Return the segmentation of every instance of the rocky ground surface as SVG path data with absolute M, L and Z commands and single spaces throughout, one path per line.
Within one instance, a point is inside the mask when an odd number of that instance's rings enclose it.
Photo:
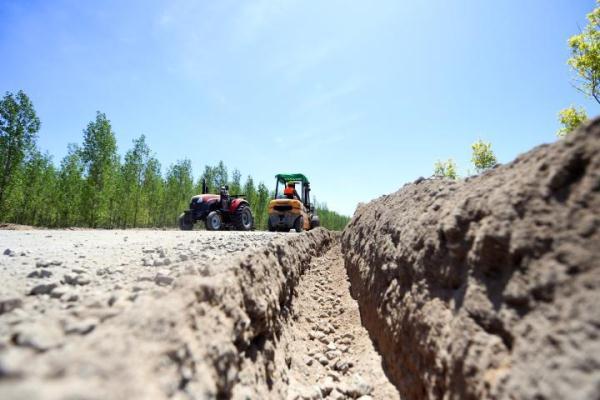
M 297 288 L 298 297 L 293 304 L 293 320 L 286 329 L 286 338 L 289 344 L 288 349 L 290 373 L 290 398 L 315 399 L 325 398 L 332 399 L 358 398 L 363 399 L 399 399 L 399 395 L 395 387 L 390 383 L 383 370 L 381 358 L 374 348 L 367 331 L 361 324 L 358 305 L 350 295 L 349 284 L 340 251 L 340 245 L 335 245 L 325 256 L 315 259 Z
M 24 230 L 0 231 L 3 253 L 0 257 L 0 374 L 0 398 L 23 399 L 67 399 L 194 398 L 379 399 L 398 398 L 397 392 L 384 375 L 380 360 L 360 322 L 357 305 L 350 297 L 344 268 L 340 257 L 338 236 L 323 229 L 303 234 L 156 231 Z
M 600 392 L 600 177 L 600 122 L 597 118 L 563 140 L 536 148 L 508 164 L 497 167 L 479 176 L 460 181 L 420 179 L 396 192 L 360 206 L 343 234 L 342 247 L 353 293 L 360 304 L 362 319 L 384 357 L 386 371 L 405 399 L 437 398 L 552 399 L 597 399 Z
M 170 286 L 177 277 L 198 270 L 205 274 L 213 274 L 220 266 L 219 260 L 247 250 L 263 247 L 277 236 L 266 233 L 202 232 L 157 231 L 27 230 L 19 230 L 15 232 L 0 231 L 1 256 L 0 261 L 0 279 L 3 283 L 0 289 L 0 337 L 5 344 L 15 340 L 17 345 L 43 351 L 56 346 L 65 340 L 65 335 L 87 333 L 104 320 L 128 307 L 141 295 L 148 292 L 155 297 L 170 290 Z M 54 323 L 62 326 L 52 329 L 48 328 Z

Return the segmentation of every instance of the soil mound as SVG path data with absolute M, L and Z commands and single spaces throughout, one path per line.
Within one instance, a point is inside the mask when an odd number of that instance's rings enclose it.
M 362 319 L 383 357 L 387 372 L 404 399 L 429 398 L 597 398 L 600 388 L 600 180 L 600 119 L 595 119 L 568 137 L 553 144 L 539 146 L 508 164 L 497 167 L 479 176 L 460 181 L 422 179 L 358 208 L 342 239 L 342 251 L 350 278 L 352 294 L 359 302 Z

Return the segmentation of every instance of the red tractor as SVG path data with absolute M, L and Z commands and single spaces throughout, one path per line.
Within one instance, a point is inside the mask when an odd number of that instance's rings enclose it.
M 179 225 L 181 230 L 192 230 L 194 224 L 198 221 L 204 221 L 207 230 L 214 231 L 224 229 L 230 229 L 248 231 L 253 229 L 253 216 L 248 201 L 244 199 L 244 195 L 230 195 L 228 191 L 228 186 L 221 187 L 220 194 L 208 194 L 206 183 L 204 180 L 201 188 L 203 193 L 192 197 L 189 208 L 180 215 L 179 220 Z

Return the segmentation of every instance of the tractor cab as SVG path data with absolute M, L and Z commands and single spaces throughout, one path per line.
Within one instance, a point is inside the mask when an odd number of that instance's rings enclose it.
M 309 230 L 319 225 L 319 220 L 314 211 L 314 207 L 310 201 L 310 181 L 302 174 L 297 173 L 295 174 L 279 174 L 275 176 L 276 180 L 276 184 L 274 196 L 269 205 L 269 214 L 268 227 L 270 231 L 288 231 L 292 228 L 298 232 L 305 230 Z

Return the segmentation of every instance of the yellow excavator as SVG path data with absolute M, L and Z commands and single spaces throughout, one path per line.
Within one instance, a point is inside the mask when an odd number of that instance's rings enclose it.
M 274 197 L 270 202 L 268 208 L 269 219 L 268 220 L 268 227 L 269 231 L 289 231 L 293 228 L 296 232 L 300 232 L 320 226 L 319 218 L 316 214 L 314 204 L 310 204 L 310 185 L 309 180 L 302 174 L 296 173 L 294 174 L 279 174 L 275 176 L 276 180 L 276 185 Z

